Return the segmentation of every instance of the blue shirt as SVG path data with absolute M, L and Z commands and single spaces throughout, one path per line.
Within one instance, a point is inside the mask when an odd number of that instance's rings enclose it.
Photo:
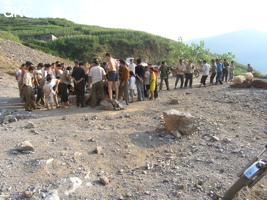
M 219 62 L 217 64 L 217 72 L 222 72 L 222 64 L 223 63 Z

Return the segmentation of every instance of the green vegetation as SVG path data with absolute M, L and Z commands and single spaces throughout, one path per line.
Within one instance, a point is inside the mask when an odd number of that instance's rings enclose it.
M 184 44 L 181 37 L 176 41 L 147 33 L 146 32 L 123 29 L 105 28 L 97 26 L 83 25 L 72 22 L 65 19 L 55 18 L 24 18 L 26 17 L 7 18 L 0 14 L 0 29 L 4 30 L 0 32 L 0 38 L 13 40 L 17 42 L 22 41 L 23 44 L 35 49 L 37 49 L 47 53 L 67 59 L 74 60 L 90 60 L 94 57 L 104 58 L 104 52 L 109 52 L 116 58 L 136 57 L 135 58 L 141 57 L 144 61 L 156 64 L 163 60 L 166 60 L 168 64 L 173 66 L 176 65 L 179 59 L 192 60 L 199 63 L 204 60 L 208 61 L 217 57 L 224 58 L 231 60 L 235 57 L 231 52 L 226 53 L 222 55 L 218 55 L 212 54 L 209 50 L 204 48 L 204 41 L 202 41 L 198 44 L 193 43 L 190 45 Z M 24 40 L 25 36 L 41 34 L 45 34 L 46 33 L 52 33 L 58 37 L 58 39 L 50 42 L 47 42 L 35 40 Z M 238 68 L 235 73 L 241 73 L 246 72 L 246 67 L 240 64 L 236 64 Z
M 20 43 L 21 42 L 18 36 L 16 36 L 9 32 L 5 31 L 0 31 L 0 41 L 3 40 L 9 40 L 14 41 Z

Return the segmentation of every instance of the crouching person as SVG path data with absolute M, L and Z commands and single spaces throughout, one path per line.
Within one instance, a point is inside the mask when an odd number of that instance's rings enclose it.
M 98 105 L 98 102 L 99 96 L 101 101 L 105 99 L 104 90 L 104 85 L 103 78 L 106 82 L 106 74 L 104 70 L 99 64 L 99 62 L 97 58 L 94 58 L 93 61 L 92 67 L 89 73 L 88 86 L 89 88 L 92 83 L 91 95 L 90 93 L 91 99 L 91 100 L 89 104 L 92 107 L 94 107 Z

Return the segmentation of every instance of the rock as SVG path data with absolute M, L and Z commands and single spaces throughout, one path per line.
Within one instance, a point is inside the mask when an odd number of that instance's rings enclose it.
M 182 190 L 186 187 L 183 185 L 178 185 L 178 187 L 177 185 L 178 189 Z
M 181 136 L 181 134 L 177 131 L 171 131 L 170 133 L 177 138 L 180 138 Z
M 106 176 L 102 176 L 102 178 L 101 176 L 99 180 L 100 182 L 101 183 L 106 186 L 107 185 L 109 184 L 109 180 Z
M 100 108 L 103 110 L 114 110 L 114 108 L 112 104 L 106 100 L 104 100 L 100 102 Z
M 172 109 L 171 110 L 163 112 L 164 119 L 165 123 L 165 126 L 166 130 L 171 131 L 178 131 L 180 134 L 187 135 L 191 134 L 195 132 L 197 128 L 196 123 L 196 119 L 191 114 L 178 111 L 179 110 Z
M 242 82 L 244 83 L 235 83 L 230 85 L 230 87 L 235 88 L 250 88 L 252 86 L 250 82 L 245 80 L 245 81 Z
M 103 147 L 95 147 L 97 148 L 93 151 L 97 154 L 99 154 L 103 151 Z
M 253 75 L 251 72 L 246 72 L 248 73 L 243 73 L 242 76 L 244 76 L 248 82 L 249 81 L 252 80 L 254 76 Z
M 61 120 L 66 120 L 66 116 L 63 116 Z
M 215 136 L 210 136 L 212 141 L 219 141 L 219 138 Z
M 35 134 L 33 135 L 39 135 L 39 132 L 33 129 L 33 130 L 30 131 L 33 133 Z
M 71 177 L 66 179 L 66 183 L 64 184 L 68 189 L 69 190 L 65 190 L 64 193 L 64 194 L 68 196 L 72 193 L 76 191 L 80 186 L 81 188 L 82 182 L 82 180 L 77 177 Z
M 26 191 L 25 190 L 24 195 L 26 198 L 31 198 L 33 194 L 33 192 L 31 191 Z
M 28 121 L 28 125 L 27 123 L 26 128 L 31 129 L 32 128 L 36 128 L 36 124 L 32 122 Z
M 123 116 L 126 118 L 130 118 L 131 117 L 130 114 L 127 113 Z
M 146 162 L 147 169 L 149 170 L 153 168 L 153 164 L 149 162 Z
M 46 196 L 45 196 L 44 200 L 60 200 L 58 193 L 58 191 L 56 190 L 50 190 Z
M 177 99 L 171 99 L 170 102 L 170 104 L 178 104 L 179 103 Z
M 32 152 L 34 151 L 33 146 L 30 141 L 24 141 L 22 142 L 21 142 L 17 145 L 16 150 L 20 152 Z
M 256 88 L 263 88 L 267 89 L 267 82 L 262 80 L 256 80 L 252 81 L 252 86 Z

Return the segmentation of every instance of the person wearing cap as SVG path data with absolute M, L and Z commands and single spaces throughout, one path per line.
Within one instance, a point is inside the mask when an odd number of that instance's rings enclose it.
M 193 81 L 193 73 L 194 65 L 193 65 L 191 60 L 186 64 L 185 75 L 185 83 L 184 87 L 186 88 L 188 84 L 188 80 L 189 82 L 189 87 L 192 87 Z

